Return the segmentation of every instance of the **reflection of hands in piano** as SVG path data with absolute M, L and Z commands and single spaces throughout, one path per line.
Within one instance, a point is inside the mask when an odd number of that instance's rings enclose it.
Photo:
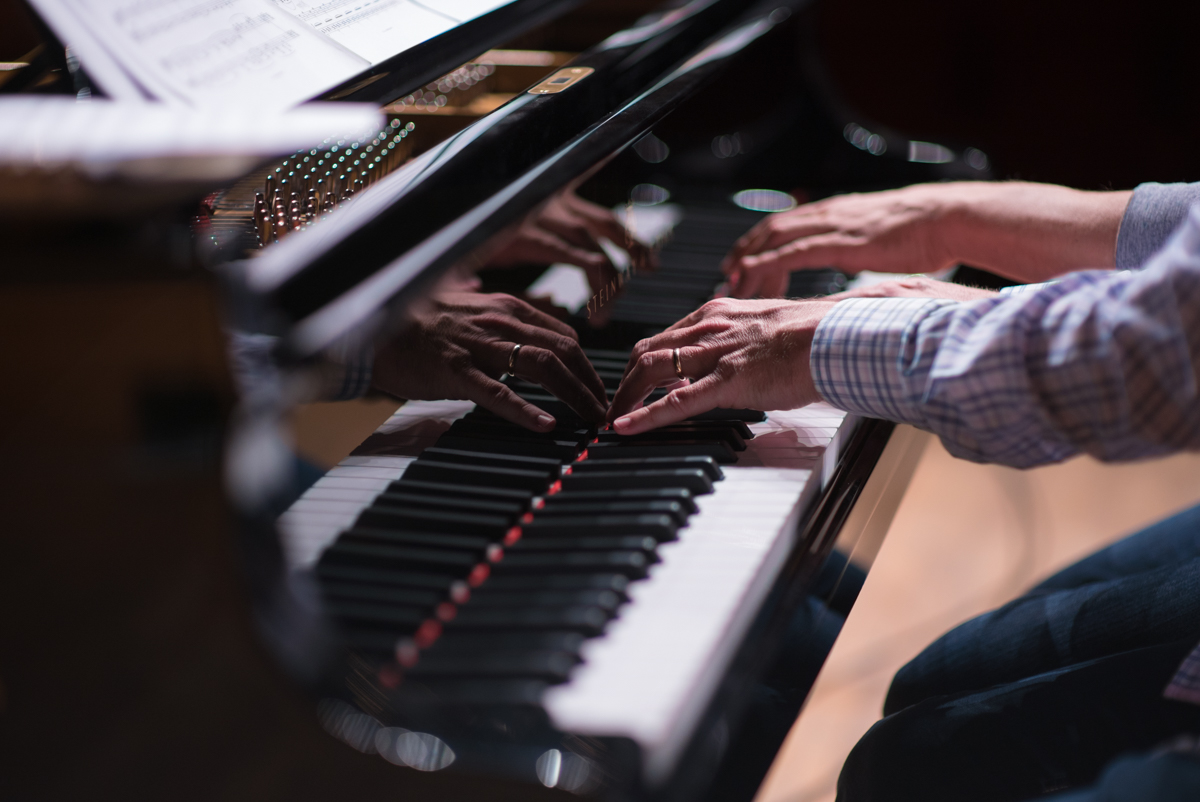
M 605 417 L 606 396 L 603 384 L 578 344 L 575 334 L 571 328 L 510 295 L 448 292 L 435 297 L 432 309 L 419 315 L 407 330 L 377 351 L 372 382 L 374 388 L 398 397 L 416 400 L 470 400 L 508 420 L 534 430 L 547 431 L 555 425 L 554 417 L 524 400 L 495 378 L 506 373 L 515 344 L 522 345 L 514 369 L 519 377 L 541 385 L 570 406 L 585 419 L 598 422 Z
M 808 366 L 813 335 L 822 317 L 834 304 L 828 301 L 750 300 L 723 299 L 711 301 L 659 335 L 640 341 L 633 350 L 625 374 L 607 416 L 619 434 L 634 434 L 670 424 L 718 407 L 776 410 L 797 408 L 819 400 Z M 642 401 L 657 387 L 674 387 L 665 397 L 643 408 Z M 673 352 L 678 347 L 685 383 L 678 380 Z
M 1114 266 L 1116 233 L 1130 196 L 1129 192 L 1085 192 L 1052 185 L 1017 182 L 956 182 L 920 185 L 882 192 L 836 196 L 767 217 L 737 242 L 721 266 L 729 280 L 729 295 L 776 297 L 786 293 L 790 271 L 831 266 L 850 274 L 866 270 L 894 273 L 932 273 L 963 262 L 1024 283 L 1042 281 L 1078 268 Z
M 616 278 L 616 269 L 600 241 L 604 238 L 628 252 L 632 270 L 652 269 L 654 265 L 653 252 L 629 233 L 623 223 L 609 210 L 578 197 L 571 190 L 558 195 L 520 226 L 515 235 L 490 258 L 486 266 L 499 268 L 522 264 L 544 264 L 567 263 L 584 269 L 593 292 L 597 292 Z

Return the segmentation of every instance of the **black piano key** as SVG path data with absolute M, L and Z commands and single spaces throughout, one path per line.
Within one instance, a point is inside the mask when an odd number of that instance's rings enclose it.
M 460 579 L 466 577 L 482 561 L 473 552 L 457 550 L 405 547 L 373 542 L 354 542 L 340 539 L 326 549 L 321 558 L 322 563 L 337 564 L 364 564 L 374 567 L 390 567 L 415 571 L 425 569 L 441 574 L 449 574 Z
M 533 520 L 522 524 L 522 541 L 545 538 L 564 539 L 626 535 L 649 536 L 659 541 L 672 540 L 676 537 L 679 525 L 673 517 L 663 514 L 583 516 L 548 516 L 543 518 L 535 514 Z
M 429 589 L 440 593 L 454 601 L 467 601 L 470 591 L 466 583 L 458 576 L 454 575 L 359 566 L 348 564 L 338 564 L 321 561 L 314 571 L 321 582 L 343 581 L 349 583 L 373 584 L 387 587 L 400 588 Z
M 415 632 L 429 617 L 428 609 L 422 607 L 330 599 L 325 601 L 325 608 L 332 616 L 353 626 L 386 629 L 390 632 L 403 633 Z
M 476 592 L 483 591 L 485 587 L 488 592 L 532 592 L 588 590 L 609 590 L 623 597 L 631 579 L 625 574 L 608 572 L 526 575 L 494 575 Z
M 596 606 L 611 611 L 620 606 L 625 600 L 622 594 L 608 589 L 515 591 L 498 591 L 481 588 L 471 598 L 471 607 L 514 607 L 559 606 Z
M 386 604 L 405 605 L 433 609 L 447 600 L 445 594 L 436 591 L 398 587 L 385 587 L 377 585 L 338 581 L 323 581 L 320 588 L 323 598 L 347 601 L 364 601 Z
M 663 444 L 675 442 L 711 441 L 723 443 L 734 451 L 744 451 L 746 447 L 744 440 L 732 430 L 724 430 L 712 428 L 678 426 L 680 427 L 665 427 L 634 435 L 623 435 L 610 431 L 599 432 L 596 439 L 600 442 L 646 443 Z
M 766 418 L 765 412 L 756 410 L 724 408 L 716 408 L 707 412 L 691 416 L 688 420 L 698 421 L 725 420 L 753 423 L 765 422 Z
M 393 530 L 408 530 L 422 532 L 440 532 L 450 534 L 464 534 L 471 533 L 497 540 L 503 537 L 511 527 L 513 519 L 509 516 L 472 513 L 430 509 L 415 509 L 376 503 L 361 512 L 356 521 L 356 526 L 387 528 Z
M 467 513 L 477 513 L 503 516 L 510 520 L 515 519 L 527 508 L 528 504 L 514 501 L 483 500 L 458 496 L 430 496 L 414 493 L 399 493 L 388 490 L 376 497 L 372 503 L 375 506 L 398 507 L 408 509 L 449 510 Z
M 553 416 L 559 424 L 583 427 L 589 424 L 595 424 L 597 421 L 588 421 L 584 419 L 568 405 L 564 402 L 549 394 L 530 392 L 517 392 L 518 397 L 538 407 Z
M 634 578 L 644 577 L 651 560 L 643 551 L 619 551 L 615 552 L 567 552 L 506 554 L 503 560 L 492 567 L 494 580 L 506 575 L 521 574 L 603 573 L 618 572 Z
M 487 537 L 428 532 L 394 530 L 376 526 L 357 525 L 342 533 L 336 545 L 361 542 L 386 544 L 407 547 L 443 549 L 470 552 L 476 562 L 483 560 L 491 547 L 496 546 L 495 542 Z
M 548 510 L 560 505 L 583 503 L 636 501 L 648 500 L 652 501 L 667 500 L 679 503 L 688 515 L 696 513 L 698 508 L 690 491 L 684 488 L 628 488 L 612 491 L 565 491 L 552 495 L 536 497 L 533 502 L 534 508 Z
M 482 436 L 492 433 L 499 433 L 534 440 L 559 440 L 575 442 L 582 442 L 587 439 L 595 432 L 591 426 L 559 424 L 547 432 L 534 432 L 518 424 L 513 423 L 481 408 L 477 408 L 452 424 L 447 433 L 467 435 L 468 434 Z
M 548 504 L 536 512 L 536 519 L 541 520 L 555 516 L 583 516 L 656 514 L 669 515 L 681 526 L 686 522 L 689 513 L 679 501 L 671 500 L 632 500 L 612 502 L 600 501 L 590 502 L 584 501 Z
M 407 467 L 403 478 L 452 484 L 477 485 L 488 487 L 519 489 L 537 492 L 545 489 L 547 482 L 546 472 L 519 469 L 481 466 L 419 459 Z
M 441 700 L 457 704 L 486 708 L 490 706 L 501 707 L 537 707 L 548 685 L 545 681 L 530 679 L 467 679 L 415 678 L 411 681 L 401 683 L 391 694 L 395 704 L 402 706 L 407 704 L 427 705 L 433 700 Z
M 711 480 L 718 481 L 723 478 L 723 474 L 715 459 L 707 455 L 666 456 L 631 458 L 612 457 L 606 453 L 605 457 L 595 461 L 587 460 L 572 464 L 571 474 L 629 470 L 655 470 L 697 468 L 705 472 Z
M 487 653 L 551 651 L 577 655 L 585 640 L 579 632 L 560 630 L 536 630 L 515 632 L 455 631 L 446 632 L 431 645 L 423 654 L 478 654 Z
M 663 538 L 649 535 L 569 536 L 551 536 L 523 539 L 506 548 L 506 557 L 533 552 L 592 551 L 609 552 L 623 550 L 640 550 L 652 555 Z
M 585 354 L 591 361 L 602 360 L 611 360 L 627 362 L 632 352 L 611 349 L 589 348 L 583 348 Z
M 551 607 L 509 608 L 503 607 L 473 608 L 468 606 L 460 610 L 454 621 L 446 623 L 445 632 L 459 632 L 471 630 L 516 630 L 531 629 L 572 630 L 591 635 L 599 634 L 610 619 L 612 613 L 599 607 Z
M 659 444 L 653 444 L 642 441 L 630 441 L 613 440 L 588 445 L 589 460 L 686 456 L 708 456 L 718 463 L 727 464 L 736 462 L 738 456 L 724 442 L 702 441 L 683 441 Z
M 676 469 L 674 470 L 647 470 L 603 472 L 572 474 L 562 478 L 562 489 L 567 491 L 608 490 L 616 490 L 629 488 L 684 487 L 696 495 L 711 493 L 713 489 L 711 481 L 702 469 Z
M 388 485 L 387 493 L 401 493 L 418 494 L 433 498 L 462 499 L 476 499 L 485 501 L 512 502 L 519 504 L 523 509 L 528 507 L 535 491 L 461 483 L 432 482 L 407 478 L 402 478 Z
M 510 454 L 460 450 L 435 446 L 425 449 L 418 461 L 427 460 L 442 462 L 517 469 L 542 472 L 548 477 L 556 478 L 561 469 L 561 460 Z
M 442 435 L 437 442 L 437 447 L 468 451 L 536 457 L 566 462 L 574 461 L 582 449 L 582 444 L 566 441 L 541 441 L 512 438 L 508 439 L 499 436 L 493 439 L 451 435 Z
M 754 439 L 755 435 L 744 420 L 704 420 L 691 418 L 679 424 L 703 429 L 708 428 L 730 429 L 745 441 Z
M 406 670 L 406 677 L 413 679 L 448 678 L 501 678 L 516 677 L 541 678 L 553 683 L 564 682 L 579 660 L 573 655 L 561 652 L 536 651 L 532 652 L 507 652 L 464 655 L 423 653 L 415 666 Z

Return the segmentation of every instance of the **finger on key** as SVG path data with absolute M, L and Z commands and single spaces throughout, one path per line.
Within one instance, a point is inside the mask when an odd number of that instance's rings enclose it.
M 546 432 L 554 427 L 556 422 L 553 416 L 534 405 L 522 399 L 514 392 L 502 383 L 488 376 L 475 367 L 464 373 L 464 394 L 469 400 L 507 420 L 534 431 Z
M 673 349 L 660 349 L 642 354 L 623 379 L 610 407 L 608 419 L 612 421 L 639 407 L 652 391 L 659 387 L 673 385 L 679 381 L 675 368 Z M 711 371 L 713 360 L 705 353 L 707 349 L 692 347 L 680 347 L 680 360 L 686 376 L 705 376 Z
M 719 398 L 724 380 L 713 373 L 696 382 L 673 391 L 659 400 L 647 406 L 635 409 L 617 418 L 613 425 L 618 434 L 636 434 L 669 425 L 708 411 L 722 405 Z
M 607 407 L 599 401 L 594 394 L 562 361 L 553 350 L 532 345 L 525 345 L 519 353 L 513 371 L 521 378 L 539 385 L 564 402 L 586 420 L 595 422 L 604 421 Z M 498 344 L 502 350 L 505 344 Z
M 575 339 L 532 325 L 527 325 L 511 321 L 496 321 L 496 327 L 513 343 L 520 343 L 526 346 L 536 346 L 553 352 L 559 360 L 589 391 L 596 402 L 607 408 L 607 395 L 603 382 Z M 517 374 L 525 378 L 520 372 L 522 366 L 527 364 L 524 349 L 518 357 Z M 507 370 L 508 353 L 503 355 L 503 369 Z

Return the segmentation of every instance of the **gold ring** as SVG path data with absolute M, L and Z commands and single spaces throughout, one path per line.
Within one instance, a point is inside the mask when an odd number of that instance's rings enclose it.
M 685 378 L 682 367 L 680 349 L 675 347 L 672 352 L 674 367 L 677 376 L 682 382 Z
M 517 377 L 514 371 L 515 367 L 515 363 L 519 352 L 523 345 L 517 343 L 512 350 L 509 357 L 507 375 L 516 379 Z

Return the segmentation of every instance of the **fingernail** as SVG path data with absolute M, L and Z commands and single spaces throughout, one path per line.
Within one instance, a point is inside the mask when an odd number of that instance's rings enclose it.
M 613 427 L 618 430 L 628 429 L 632 422 L 629 417 L 620 417 L 613 423 Z
M 555 422 L 554 418 L 548 415 L 538 415 L 536 420 L 539 427 L 546 429 L 551 428 Z

